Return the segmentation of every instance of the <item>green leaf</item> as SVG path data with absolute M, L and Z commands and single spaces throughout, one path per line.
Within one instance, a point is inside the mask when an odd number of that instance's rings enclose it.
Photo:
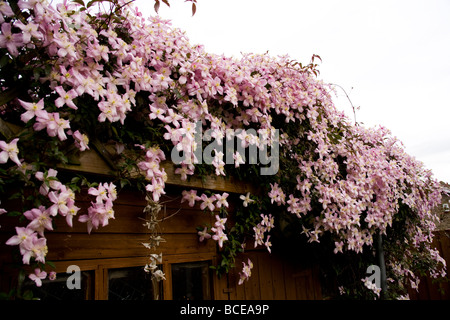
M 77 184 L 80 180 L 80 177 L 75 177 L 71 179 L 71 183 L 73 184 Z
M 16 216 L 21 216 L 22 214 L 21 212 L 17 211 L 9 211 L 7 214 L 7 216 L 18 217 Z
M 33 298 L 33 292 L 30 290 L 26 290 L 23 294 L 22 298 L 25 300 L 32 300 Z
M 2 68 L 12 61 L 12 59 L 8 56 L 10 55 L 5 55 L 0 58 L 0 68 Z

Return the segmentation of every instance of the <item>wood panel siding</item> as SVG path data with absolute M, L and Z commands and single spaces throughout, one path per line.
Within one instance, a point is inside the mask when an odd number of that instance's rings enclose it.
M 218 282 L 218 290 L 219 298 L 223 300 L 308 300 L 321 299 L 321 286 L 317 272 L 315 268 L 303 267 L 285 258 L 263 251 L 256 250 L 247 252 L 238 256 L 236 260 L 236 268 Z M 238 284 L 239 280 L 239 273 L 242 268 L 242 262 L 247 263 L 248 258 L 252 261 L 254 266 L 252 270 L 251 277 L 241 285 Z

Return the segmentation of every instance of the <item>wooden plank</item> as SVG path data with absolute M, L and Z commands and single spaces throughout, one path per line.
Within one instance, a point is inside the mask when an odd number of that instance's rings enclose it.
M 307 283 L 307 278 L 304 276 L 294 276 L 295 287 L 296 293 L 296 300 L 306 300 L 308 299 L 306 287 Z
M 49 251 L 47 259 L 51 261 L 64 260 L 87 259 L 109 258 L 132 257 L 145 256 L 152 252 L 146 248 L 141 244 L 148 241 L 148 236 L 141 234 L 129 234 L 125 235 L 119 234 L 69 234 L 52 233 L 47 235 Z M 154 253 L 173 254 L 178 254 L 215 252 L 215 243 L 210 241 L 208 242 L 199 243 L 197 235 L 187 234 L 165 234 L 166 242 L 161 243 Z
M 173 293 L 172 286 L 173 288 L 172 277 L 172 273 L 171 264 L 166 261 L 164 262 L 163 263 L 163 272 L 165 273 L 166 279 L 164 282 L 163 287 L 163 299 L 166 300 L 172 300 L 173 298 Z
M 313 285 L 314 291 L 314 295 L 313 299 L 317 300 L 321 300 L 322 298 L 322 288 L 320 279 L 319 274 L 319 266 L 317 265 L 312 268 Z
M 286 261 L 283 266 L 284 268 L 284 276 L 286 295 L 286 299 L 289 300 L 296 300 L 297 298 L 296 288 L 296 284 L 294 276 L 294 268 L 291 262 Z
M 271 273 L 272 278 L 273 288 L 273 299 L 276 300 L 285 300 L 286 298 L 286 291 L 284 279 L 285 276 L 283 267 L 283 263 L 280 257 L 275 256 L 270 260 L 272 275 Z
M 62 164 L 58 165 L 58 169 L 64 169 L 78 172 L 82 173 L 86 173 L 97 174 L 107 176 L 111 176 L 113 169 L 110 167 L 108 165 L 104 159 L 102 159 L 94 149 L 91 149 L 80 152 L 79 159 L 80 165 L 70 164 Z
M 229 287 L 228 284 L 228 279 L 227 274 L 220 276 L 222 277 L 217 276 L 214 272 L 213 276 L 214 292 L 214 300 L 230 300 L 230 294 L 235 290 Z
M 215 220 L 211 214 L 196 210 L 186 209 L 182 210 L 169 208 L 160 212 L 158 217 L 161 221 L 158 227 L 158 232 L 165 233 L 197 233 L 196 227 L 208 224 L 212 224 Z M 145 220 L 145 215 L 142 211 L 142 208 L 137 208 L 130 206 L 119 205 L 114 205 L 115 218 L 108 221 L 108 225 L 96 229 L 94 233 L 149 233 L 148 228 L 144 226 Z M 87 224 L 79 222 L 77 216 L 73 220 L 73 227 L 68 226 L 64 218 L 58 216 L 55 220 L 55 231 L 59 232 L 76 233 L 87 233 Z M 85 214 L 79 212 L 78 216 Z
M 260 291 L 260 299 L 265 300 L 273 300 L 274 298 L 272 273 L 271 260 L 268 252 L 262 252 L 258 254 L 258 271 Z

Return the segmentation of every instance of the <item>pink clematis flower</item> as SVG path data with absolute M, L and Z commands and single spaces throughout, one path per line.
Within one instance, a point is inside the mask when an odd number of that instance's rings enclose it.
M 216 228 L 211 228 L 212 231 L 216 233 L 212 236 L 213 241 L 214 240 L 217 241 L 220 248 L 224 247 L 223 246 L 223 242 L 228 240 L 227 235 L 224 233 L 222 228 L 220 227 Z
M 14 13 L 8 3 L 4 1 L 1 1 L 0 4 L 0 13 L 8 17 L 12 17 L 14 14 Z
M 87 135 L 80 133 L 79 129 L 72 134 L 75 140 L 75 144 L 80 151 L 85 151 L 86 149 L 88 150 L 90 149 L 88 145 L 89 143 L 89 139 Z
M 215 196 L 217 200 L 216 205 L 216 206 L 218 209 L 222 207 L 227 207 L 227 209 L 229 205 L 226 199 L 230 195 L 226 192 L 221 195 L 217 194 Z
M 56 279 L 56 273 L 55 271 L 51 271 L 48 276 L 48 279 L 52 281 Z
M 210 197 L 209 198 L 206 194 L 202 194 L 201 196 L 201 200 L 203 200 L 202 204 L 200 206 L 201 210 L 203 210 L 207 207 L 208 207 L 210 211 L 214 211 L 215 206 L 213 202 L 216 198 L 214 195 Z
M 19 245 L 22 247 L 27 241 L 31 241 L 32 238 L 36 235 L 35 231 L 27 227 L 28 228 L 22 227 L 15 227 L 16 233 L 17 234 L 13 236 L 6 241 L 7 246 L 8 245 Z M 21 251 L 22 253 L 22 249 L 21 247 Z
M 103 186 L 105 185 L 100 184 L 97 188 L 92 187 L 88 189 L 88 194 L 95 196 L 96 196 L 96 202 L 99 203 L 100 203 L 107 200 L 108 198 L 108 194 L 107 189 Z
M 39 180 L 43 182 L 43 183 L 40 188 L 39 191 L 42 195 L 47 195 L 50 190 L 50 188 L 54 190 L 59 190 L 62 186 L 61 182 L 59 182 L 56 178 L 57 172 L 58 171 L 50 168 L 46 173 L 40 171 L 36 172 L 35 177 Z
M 184 181 L 185 180 L 187 179 L 187 175 L 193 175 L 194 173 L 194 167 L 192 164 L 186 165 L 187 164 L 182 164 L 180 168 L 178 168 L 175 170 L 175 174 L 179 174 L 181 175 L 180 179 Z
M 26 227 L 35 231 L 42 236 L 43 236 L 44 232 L 44 229 L 51 230 L 53 230 L 52 224 L 52 220 L 48 211 L 44 206 L 40 206 L 39 208 L 34 208 L 25 212 L 24 211 L 24 216 L 31 221 Z
M 52 137 L 56 136 L 57 135 L 60 140 L 63 141 L 67 139 L 67 137 L 64 130 L 66 129 L 70 129 L 70 125 L 68 120 L 62 119 L 60 118 L 59 113 L 48 113 L 46 119 L 46 117 L 42 118 L 42 121 L 38 116 L 38 121 L 42 123 L 39 127 L 38 125 L 39 129 L 42 126 L 46 127 L 48 135 Z M 40 117 L 40 112 L 39 115 Z
M 68 207 L 68 211 L 66 215 L 66 222 L 68 226 L 73 227 L 73 218 L 77 213 L 81 209 L 73 204 Z
M 190 207 L 192 207 L 195 205 L 195 201 L 201 200 L 201 199 L 197 194 L 197 190 L 191 190 L 189 191 L 183 190 L 182 193 L 183 198 L 182 198 L 181 202 L 183 202 L 186 200 L 187 200 Z
M 31 241 L 23 242 L 23 248 L 21 248 L 22 258 L 22 262 L 25 264 L 30 264 L 30 259 L 33 257 L 37 262 L 45 263 L 45 257 L 48 251 L 47 242 L 46 244 L 47 238 L 38 238 L 36 236 L 31 238 Z
M 158 202 L 162 194 L 165 194 L 164 187 L 164 182 L 159 178 L 157 179 L 153 178 L 152 181 L 152 183 L 147 185 L 146 188 L 147 191 L 152 192 L 153 200 L 156 202 Z
M 38 38 L 42 38 L 43 37 L 42 33 L 38 31 L 39 25 L 32 22 L 25 24 L 21 21 L 19 20 L 14 23 L 14 26 L 20 28 L 22 31 L 23 40 L 24 44 L 26 44 L 30 42 L 32 37 Z
M 78 110 L 77 106 L 73 103 L 73 99 L 77 97 L 78 96 L 77 92 L 73 89 L 72 89 L 67 92 L 61 87 L 63 86 L 59 86 L 55 88 L 56 92 L 61 96 L 55 100 L 55 106 L 59 108 L 65 105 L 75 110 Z
M 0 47 L 3 48 L 7 48 L 9 52 L 12 56 L 17 57 L 19 54 L 18 48 L 23 46 L 23 38 L 22 34 L 12 34 L 11 31 L 11 24 L 5 22 L 1 25 L 1 29 L 2 33 L 0 35 Z
M 41 271 L 38 267 L 34 272 L 35 272 L 34 274 L 30 274 L 29 277 L 30 279 L 34 281 L 37 287 L 41 287 L 42 285 L 42 280 L 46 278 L 47 277 L 47 273 L 45 271 Z
M 27 111 L 21 115 L 21 120 L 26 123 L 30 120 L 35 117 L 37 112 L 44 109 L 44 99 L 42 98 L 39 102 L 35 103 L 36 102 L 26 102 L 19 99 L 18 100 L 19 102 L 22 106 Z
M 203 230 L 198 232 L 199 237 L 199 241 L 201 242 L 205 240 L 206 239 L 212 238 L 211 237 L 211 236 L 207 231 L 207 227 L 203 227 L 205 228 Z
M 253 268 L 253 264 L 251 260 L 249 259 L 248 258 L 248 263 L 247 265 L 244 261 L 243 264 L 243 268 L 241 273 L 240 274 L 240 278 L 238 284 L 240 285 L 244 283 L 244 281 L 248 280 L 251 276 L 251 269 Z
M 55 216 L 59 213 L 60 215 L 65 216 L 66 216 L 69 210 L 69 206 L 72 205 L 74 199 L 73 198 L 73 191 L 69 189 L 68 189 L 63 185 L 62 185 L 59 193 L 58 193 L 54 191 L 49 192 L 48 197 L 53 204 L 49 209 L 49 211 L 50 215 Z
M 0 141 L 0 149 L 2 150 L 0 153 L 0 164 L 5 163 L 10 159 L 14 162 L 19 166 L 21 166 L 21 162 L 18 157 L 18 153 L 19 151 L 17 146 L 18 138 L 14 138 L 10 143 L 6 143 L 5 141 Z
M 243 206 L 246 207 L 248 206 L 248 204 L 253 202 L 256 200 L 251 199 L 250 196 L 250 192 L 248 192 L 245 196 L 243 195 L 240 196 L 240 199 L 243 200 Z

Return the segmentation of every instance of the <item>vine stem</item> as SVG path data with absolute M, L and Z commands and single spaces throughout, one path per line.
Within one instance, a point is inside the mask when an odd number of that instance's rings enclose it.
M 356 118 L 356 109 L 353 104 L 350 98 L 345 89 L 341 86 L 337 84 L 329 83 L 329 85 L 334 86 L 336 86 L 340 88 L 344 93 L 350 103 L 353 112 L 355 125 L 358 125 Z

